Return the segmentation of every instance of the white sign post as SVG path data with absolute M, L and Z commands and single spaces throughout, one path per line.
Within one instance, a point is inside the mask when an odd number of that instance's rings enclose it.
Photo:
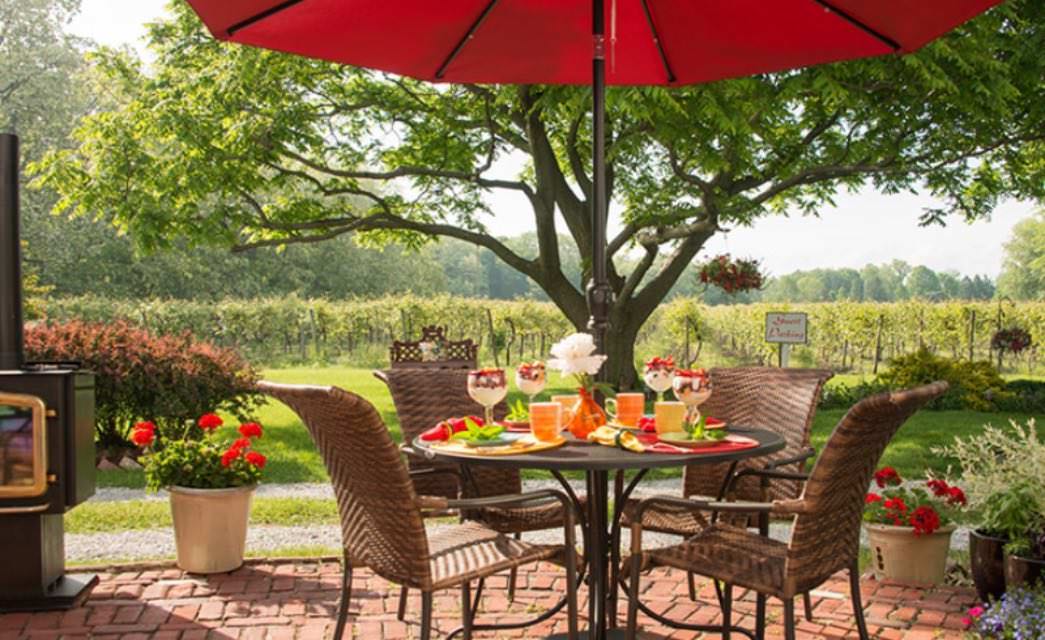
M 778 363 L 781 368 L 789 367 L 789 350 L 791 344 L 805 344 L 807 340 L 807 313 L 787 313 L 771 312 L 766 314 L 766 329 L 765 338 L 767 342 L 779 344 L 779 356 Z

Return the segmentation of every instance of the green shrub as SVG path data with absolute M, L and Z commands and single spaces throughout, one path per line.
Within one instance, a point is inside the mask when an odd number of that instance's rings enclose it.
M 1012 395 L 1006 388 L 1006 384 L 992 364 L 983 361 L 970 363 L 956 362 L 933 354 L 927 349 L 923 348 L 910 354 L 898 357 L 891 361 L 889 369 L 877 377 L 876 382 L 889 389 L 896 390 L 909 388 L 944 379 L 951 387 L 945 395 L 931 403 L 930 407 L 937 409 L 959 409 L 979 411 L 997 411 L 998 403 L 1007 401 Z
M 190 334 L 158 335 L 121 321 L 106 324 L 72 321 L 61 323 L 36 324 L 27 327 L 25 338 L 28 360 L 75 360 L 96 374 L 96 433 L 100 448 L 132 447 L 127 439 L 132 425 L 139 420 L 154 420 L 161 431 L 175 428 L 180 432 L 188 422 L 211 410 L 228 411 L 241 420 L 247 420 L 259 401 L 253 390 L 257 377 L 255 370 L 234 351 L 196 340 Z
M 1006 390 L 1011 395 L 996 402 L 999 410 L 1004 411 L 1027 413 L 1040 413 L 1045 412 L 1045 381 L 1020 379 L 1007 381 Z

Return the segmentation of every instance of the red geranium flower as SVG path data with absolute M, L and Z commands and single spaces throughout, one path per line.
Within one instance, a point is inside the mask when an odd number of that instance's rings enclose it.
M 904 502 L 902 498 L 897 497 L 885 500 L 884 505 L 885 508 L 903 512 L 907 511 L 907 506 Z
M 939 528 L 941 523 L 939 515 L 931 506 L 920 506 L 914 510 L 910 517 L 910 525 L 914 528 L 914 532 L 916 536 L 931 534 Z
M 951 504 L 966 505 L 967 499 L 962 489 L 956 486 L 948 488 L 947 497 L 947 502 Z
M 255 422 L 247 422 L 239 426 L 239 433 L 243 436 L 249 438 L 258 438 L 262 437 L 262 429 L 261 425 Z
M 231 448 L 240 450 L 249 448 L 251 445 L 251 441 L 247 438 L 238 438 L 233 444 Z
M 878 494 L 874 493 L 867 493 L 865 499 L 865 504 L 870 504 L 877 503 L 882 501 L 882 496 Z
M 211 431 L 223 425 L 223 420 L 215 414 L 211 413 L 206 413 L 198 419 L 198 426 L 204 430 Z
M 145 447 L 151 445 L 155 440 L 155 425 L 150 422 L 141 422 L 136 425 L 132 433 L 131 438 L 132 442 L 141 447 Z
M 928 487 L 936 497 L 943 497 L 949 495 L 950 487 L 945 481 L 937 479 L 932 479 L 927 482 Z
M 877 485 L 882 488 L 891 485 L 899 485 L 902 481 L 897 471 L 892 467 L 885 467 L 875 472 L 874 479 Z
M 266 461 L 266 457 L 262 454 L 254 451 L 250 451 L 245 456 L 245 460 L 249 463 L 255 466 L 260 469 L 265 467 Z
M 240 457 L 242 450 L 234 447 L 232 447 L 225 452 L 222 456 L 221 461 L 222 466 L 229 467 L 234 461 Z

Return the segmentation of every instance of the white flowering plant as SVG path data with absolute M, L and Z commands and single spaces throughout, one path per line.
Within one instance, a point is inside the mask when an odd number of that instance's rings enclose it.
M 595 385 L 594 377 L 600 370 L 607 357 L 596 353 L 596 346 L 592 335 L 585 333 L 575 333 L 556 343 L 551 349 L 552 358 L 548 360 L 547 366 L 560 372 L 565 376 L 572 376 L 580 388 L 591 391 Z

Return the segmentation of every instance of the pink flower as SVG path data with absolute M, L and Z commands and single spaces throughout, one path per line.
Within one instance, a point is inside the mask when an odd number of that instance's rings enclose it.
M 983 615 L 985 611 L 984 607 L 978 605 L 969 609 L 968 614 L 971 618 L 978 618 Z

